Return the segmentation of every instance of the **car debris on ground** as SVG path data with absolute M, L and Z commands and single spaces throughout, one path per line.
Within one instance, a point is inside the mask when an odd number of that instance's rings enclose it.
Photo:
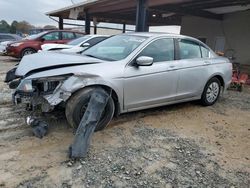
M 48 124 L 44 121 L 38 119 L 31 116 L 28 116 L 26 120 L 27 125 L 30 125 L 32 128 L 32 130 L 35 136 L 41 139 L 48 133 L 48 128 L 49 128 Z
M 86 110 L 80 122 L 80 124 L 76 132 L 74 141 L 72 145 L 70 146 L 69 151 L 69 157 L 72 158 L 81 158 L 86 156 L 89 146 L 91 138 L 98 123 L 102 115 L 108 101 L 110 97 L 107 92 L 100 88 L 96 88 L 92 93 Z

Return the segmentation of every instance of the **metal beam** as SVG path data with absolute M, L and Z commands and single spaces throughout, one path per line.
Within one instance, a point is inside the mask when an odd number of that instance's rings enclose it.
M 91 21 L 90 20 L 90 16 L 87 10 L 85 10 L 85 34 L 90 34 L 90 25 Z
M 97 26 L 95 24 L 94 29 L 94 34 L 97 34 Z
M 126 25 L 127 24 L 123 23 L 123 33 L 127 32 L 126 31 Z
M 61 17 L 59 17 L 58 28 L 61 30 L 63 30 L 63 18 Z
M 152 10 L 158 11 L 157 10 L 162 12 L 163 11 L 176 13 L 182 15 L 188 15 L 201 17 L 213 19 L 222 20 L 223 16 L 221 15 L 215 14 L 204 10 L 198 9 L 194 9 L 186 7 L 175 6 L 169 5 L 164 5 L 166 6 L 156 7 L 155 7 L 151 9 Z
M 147 24 L 148 10 L 148 0 L 137 0 L 137 4 L 136 21 L 136 31 L 139 32 L 144 32 L 149 30 L 148 23 Z
M 124 23 L 128 24 L 135 25 L 135 15 L 127 14 L 107 14 L 101 13 L 103 14 L 94 14 L 95 18 L 96 17 L 98 21 L 99 22 L 118 23 Z M 177 25 L 181 24 L 181 16 L 179 15 L 172 15 L 174 16 L 166 17 L 167 18 L 160 17 L 156 17 L 148 16 L 147 23 L 151 26 L 170 25 Z
M 94 6 L 89 10 L 91 14 L 94 13 L 100 13 L 104 12 L 106 13 L 114 11 L 123 11 L 124 9 L 128 9 L 135 8 L 136 6 L 136 0 L 115 0 L 111 1 L 109 2 L 111 3 L 106 2 L 101 3 Z
M 184 7 L 190 7 L 194 9 L 204 9 L 217 8 L 231 6 L 235 6 L 242 5 L 242 6 L 250 4 L 250 1 L 248 0 L 228 0 L 224 1 L 220 0 L 202 0 L 204 1 L 189 3 L 185 3 L 181 6 Z

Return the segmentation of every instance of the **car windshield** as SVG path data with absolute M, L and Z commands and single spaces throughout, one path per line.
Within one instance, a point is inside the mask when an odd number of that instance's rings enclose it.
M 105 40 L 88 49 L 82 53 L 84 55 L 104 60 L 112 61 L 116 61 L 124 59 L 129 55 L 142 43 L 148 38 L 146 37 L 130 35 L 118 35 L 113 37 L 112 37 Z
M 85 37 L 81 37 L 71 41 L 66 44 L 71 45 L 75 46 L 80 44 L 90 38 L 92 37 L 90 36 L 83 36 Z

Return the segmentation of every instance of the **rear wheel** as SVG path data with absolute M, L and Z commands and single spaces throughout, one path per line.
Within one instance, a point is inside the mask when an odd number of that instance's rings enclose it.
M 218 100 L 220 93 L 221 89 L 221 85 L 220 81 L 216 78 L 215 77 L 211 79 L 207 82 L 207 83 L 205 87 L 201 98 L 201 102 L 204 106 L 208 106 L 212 105 Z
M 21 56 L 21 57 L 25 57 L 24 56 L 36 53 L 36 50 L 35 50 L 31 48 L 27 48 L 23 50 Z
M 86 88 L 79 91 L 74 94 L 68 101 L 66 105 L 66 109 L 65 112 L 68 123 L 74 128 L 77 129 L 82 118 L 88 106 L 89 101 L 92 93 L 94 89 L 93 87 L 89 87 L 91 88 Z M 99 131 L 107 127 L 107 126 L 112 119 L 114 114 L 115 108 L 114 102 L 112 98 L 110 98 L 107 104 L 99 122 L 97 126 L 96 127 L 95 131 Z

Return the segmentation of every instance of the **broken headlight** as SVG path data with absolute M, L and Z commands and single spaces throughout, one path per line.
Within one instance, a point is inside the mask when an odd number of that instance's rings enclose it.
M 24 80 L 26 79 L 22 80 L 20 84 L 18 86 L 16 90 L 19 91 L 25 92 L 29 93 L 34 91 L 34 89 L 32 85 L 32 80 Z
M 44 78 L 40 78 L 36 80 L 33 81 L 33 86 L 35 89 L 35 91 L 39 92 L 41 95 L 52 94 L 57 87 L 71 75 L 61 75 L 63 76 L 59 76 Z

